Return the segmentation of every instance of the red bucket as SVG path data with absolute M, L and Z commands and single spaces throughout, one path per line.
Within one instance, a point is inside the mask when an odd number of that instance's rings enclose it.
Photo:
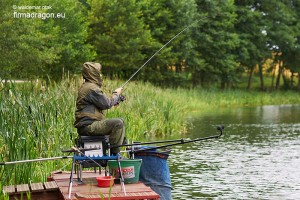
M 114 185 L 114 180 L 115 178 L 111 176 L 102 176 L 100 177 L 96 177 L 97 182 L 99 187 L 110 187 Z

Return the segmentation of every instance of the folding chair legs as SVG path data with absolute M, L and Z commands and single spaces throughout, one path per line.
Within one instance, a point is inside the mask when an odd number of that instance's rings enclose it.
M 78 180 L 82 181 L 82 166 L 80 163 L 79 166 L 76 166 L 76 161 L 77 160 L 79 159 L 74 155 L 72 162 L 72 166 L 71 170 L 69 186 L 68 191 L 68 198 L 71 199 L 71 195 L 73 182 L 73 176 L 74 170 L 77 170 L 77 176 Z M 118 168 L 120 176 L 120 181 L 122 190 L 125 196 L 127 195 L 126 192 L 124 181 L 124 178 L 122 172 L 121 165 L 120 161 L 121 159 L 120 155 L 118 155 L 117 160 L 118 164 Z M 107 171 L 105 166 L 105 174 L 107 177 Z M 76 167 L 76 169 L 74 168 Z
M 126 192 L 124 181 L 124 180 L 121 168 L 120 159 L 120 155 L 118 155 L 118 160 L 117 158 L 118 163 L 118 167 L 120 176 L 120 179 L 121 187 L 125 196 L 127 195 Z
M 73 180 L 73 173 L 75 166 L 75 158 L 73 158 L 71 171 L 70 178 L 69 186 L 68 191 L 68 198 L 71 199 L 71 195 Z

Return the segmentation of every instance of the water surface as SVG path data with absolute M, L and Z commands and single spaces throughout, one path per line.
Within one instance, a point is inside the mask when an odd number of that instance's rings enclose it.
M 193 139 L 210 135 L 218 134 L 216 126 L 223 123 L 225 127 L 225 135 L 220 138 L 182 145 L 174 146 L 168 161 L 170 168 L 173 187 L 172 194 L 174 200 L 201 199 L 300 199 L 300 105 L 285 105 L 283 106 L 268 106 L 222 109 L 203 114 L 203 113 L 196 114 L 190 117 L 189 121 L 193 124 L 193 128 L 186 137 Z

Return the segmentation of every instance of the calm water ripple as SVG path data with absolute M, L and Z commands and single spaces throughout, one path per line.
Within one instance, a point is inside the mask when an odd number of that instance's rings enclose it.
M 263 123 L 240 123 L 236 124 L 223 122 L 225 125 L 225 135 L 219 139 L 181 145 L 173 147 L 169 162 L 173 187 L 172 194 L 174 200 L 199 199 L 285 199 L 289 200 L 300 199 L 300 118 L 298 123 L 293 122 L 289 123 L 285 115 L 285 123 L 280 123 L 280 120 L 274 120 L 279 123 L 270 123 L 270 119 Z M 202 127 L 206 121 L 210 121 L 211 117 L 199 119 Z M 192 138 L 203 137 L 194 134 Z M 277 111 L 276 116 L 281 116 Z M 242 113 L 238 116 L 242 119 Z M 266 109 L 270 111 L 270 106 Z M 211 124 L 207 129 L 211 129 Z

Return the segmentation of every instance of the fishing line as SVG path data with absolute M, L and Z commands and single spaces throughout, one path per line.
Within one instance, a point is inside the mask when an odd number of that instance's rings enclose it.
M 131 77 L 120 87 L 123 88 L 128 84 L 128 83 L 142 68 L 156 55 L 163 49 L 172 41 L 185 31 L 192 26 L 198 22 L 203 20 L 209 17 L 207 16 L 202 18 L 198 20 L 197 20 L 186 27 L 177 34 L 166 43 L 157 51 L 139 68 L 138 69 L 135 73 L 131 75 Z

